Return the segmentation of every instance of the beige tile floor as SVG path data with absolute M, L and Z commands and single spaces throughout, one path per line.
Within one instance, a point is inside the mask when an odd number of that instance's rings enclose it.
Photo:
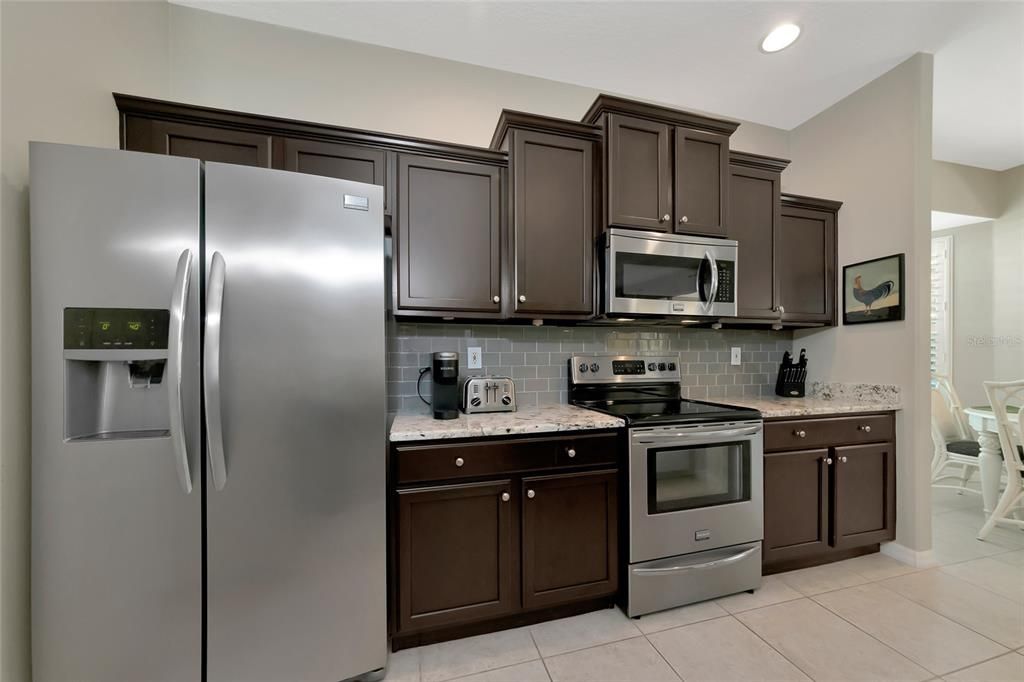
M 390 657 L 388 682 L 624 682 L 762 680 L 954 680 L 958 682 L 1024 682 L 1024 532 L 998 528 L 986 543 L 973 539 L 983 520 L 978 497 L 934 490 L 933 509 L 936 567 L 921 571 L 879 554 L 768 577 L 761 589 L 631 620 L 615 608 L 537 625 L 398 652 Z

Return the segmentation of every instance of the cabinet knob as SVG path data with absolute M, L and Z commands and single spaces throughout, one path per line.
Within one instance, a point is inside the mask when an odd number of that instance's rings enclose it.
M 501 501 L 504 502 L 508 502 L 510 499 L 510 494 L 507 492 L 503 492 L 501 495 Z
M 533 499 L 536 495 L 535 491 L 531 489 L 530 488 L 527 492 L 527 497 L 531 499 Z
M 526 298 L 525 295 L 519 295 L 518 299 L 520 303 L 524 303 L 526 302 Z
M 824 465 L 830 465 L 833 463 L 833 459 L 830 457 L 825 456 L 827 457 L 823 458 Z
M 500 296 L 496 295 L 494 297 L 493 295 L 492 301 L 495 303 L 499 303 L 500 301 Z
M 845 456 L 841 456 L 839 459 L 840 463 L 846 463 L 847 461 L 847 457 Z
M 458 468 L 464 466 L 464 459 L 460 457 L 459 457 L 455 459 L 455 464 Z
M 568 448 L 566 452 L 569 458 L 574 458 L 576 455 L 576 451 L 572 448 Z
M 779 305 L 777 309 L 778 313 L 781 315 L 785 313 L 785 309 L 783 305 Z
M 806 431 L 802 430 L 794 430 L 794 435 L 800 438 L 805 438 L 806 436 Z
M 871 431 L 871 426 L 869 425 L 859 425 L 858 429 L 866 433 L 870 433 Z
M 679 218 L 679 223 L 688 223 L 688 216 L 684 216 L 686 215 L 683 216 Z
M 671 220 L 671 215 L 666 213 L 667 214 L 664 214 L 661 220 L 661 222 L 666 222 Z

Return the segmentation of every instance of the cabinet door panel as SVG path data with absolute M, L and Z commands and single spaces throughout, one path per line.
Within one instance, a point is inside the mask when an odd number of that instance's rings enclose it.
M 124 119 L 124 149 L 128 150 L 187 157 L 208 161 L 263 167 L 271 167 L 271 139 L 269 135 L 194 124 L 160 121 L 129 116 Z
M 764 455 L 764 560 L 765 564 L 800 558 L 828 551 L 829 507 L 827 449 L 773 453 Z
M 491 313 L 496 317 L 500 312 L 500 303 L 493 300 L 500 293 L 500 178 L 500 169 L 492 166 L 399 154 L 399 172 L 398 185 L 399 209 L 397 239 L 394 247 L 398 278 L 397 311 L 410 310 L 448 312 Z
M 675 217 L 673 228 L 675 232 L 713 236 L 725 236 L 729 174 L 729 136 L 691 130 L 677 127 L 675 133 L 674 185 Z
M 390 206 L 392 187 L 388 176 L 387 151 L 355 145 L 289 138 L 275 138 L 282 150 L 275 164 L 288 171 L 318 175 L 384 186 L 385 213 L 390 213 Z
M 608 220 L 612 225 L 662 231 L 671 231 L 672 197 L 672 170 L 669 125 L 610 113 L 607 126 L 608 132 Z
M 830 212 L 783 207 L 775 247 L 778 290 L 778 302 L 785 310 L 783 321 L 793 321 L 833 323 L 836 282 L 836 260 L 835 214 Z
M 398 490 L 398 630 L 405 632 L 450 625 L 503 615 L 516 610 L 518 599 L 513 520 L 514 493 L 509 480 L 430 488 Z M 509 493 L 509 501 L 501 500 L 504 493 Z
M 511 157 L 515 278 L 513 296 L 515 313 L 533 315 L 566 314 L 586 317 L 593 314 L 594 214 L 594 142 L 529 131 L 514 131 Z
M 744 318 L 775 318 L 775 292 L 774 241 L 777 225 L 780 218 L 780 177 L 778 173 L 756 169 L 732 166 L 729 190 L 728 237 L 738 241 L 741 257 L 737 275 L 737 286 L 738 316 Z
M 848 446 L 835 448 L 833 511 L 834 525 L 833 544 L 838 550 L 872 544 L 895 539 L 895 448 L 893 443 L 879 444 Z
M 617 477 L 614 471 L 595 472 L 524 478 L 522 482 L 522 524 L 523 604 L 525 608 L 545 607 L 580 599 L 597 597 L 614 593 L 617 588 Z

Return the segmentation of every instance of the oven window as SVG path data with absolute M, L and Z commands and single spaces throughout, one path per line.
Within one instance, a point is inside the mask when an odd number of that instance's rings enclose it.
M 652 299 L 692 298 L 698 295 L 701 282 L 701 267 L 704 260 L 700 258 L 692 258 L 619 252 L 616 255 L 615 289 L 617 298 Z
M 751 492 L 750 445 L 748 441 L 685 447 L 669 447 L 648 450 L 648 514 L 656 514 L 749 501 Z

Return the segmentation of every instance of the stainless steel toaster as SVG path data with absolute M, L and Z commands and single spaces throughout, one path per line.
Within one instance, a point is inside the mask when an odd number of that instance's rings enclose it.
M 515 386 L 512 379 L 507 377 L 493 376 L 467 376 L 461 378 L 460 395 L 460 407 L 465 414 L 496 412 L 516 412 Z

